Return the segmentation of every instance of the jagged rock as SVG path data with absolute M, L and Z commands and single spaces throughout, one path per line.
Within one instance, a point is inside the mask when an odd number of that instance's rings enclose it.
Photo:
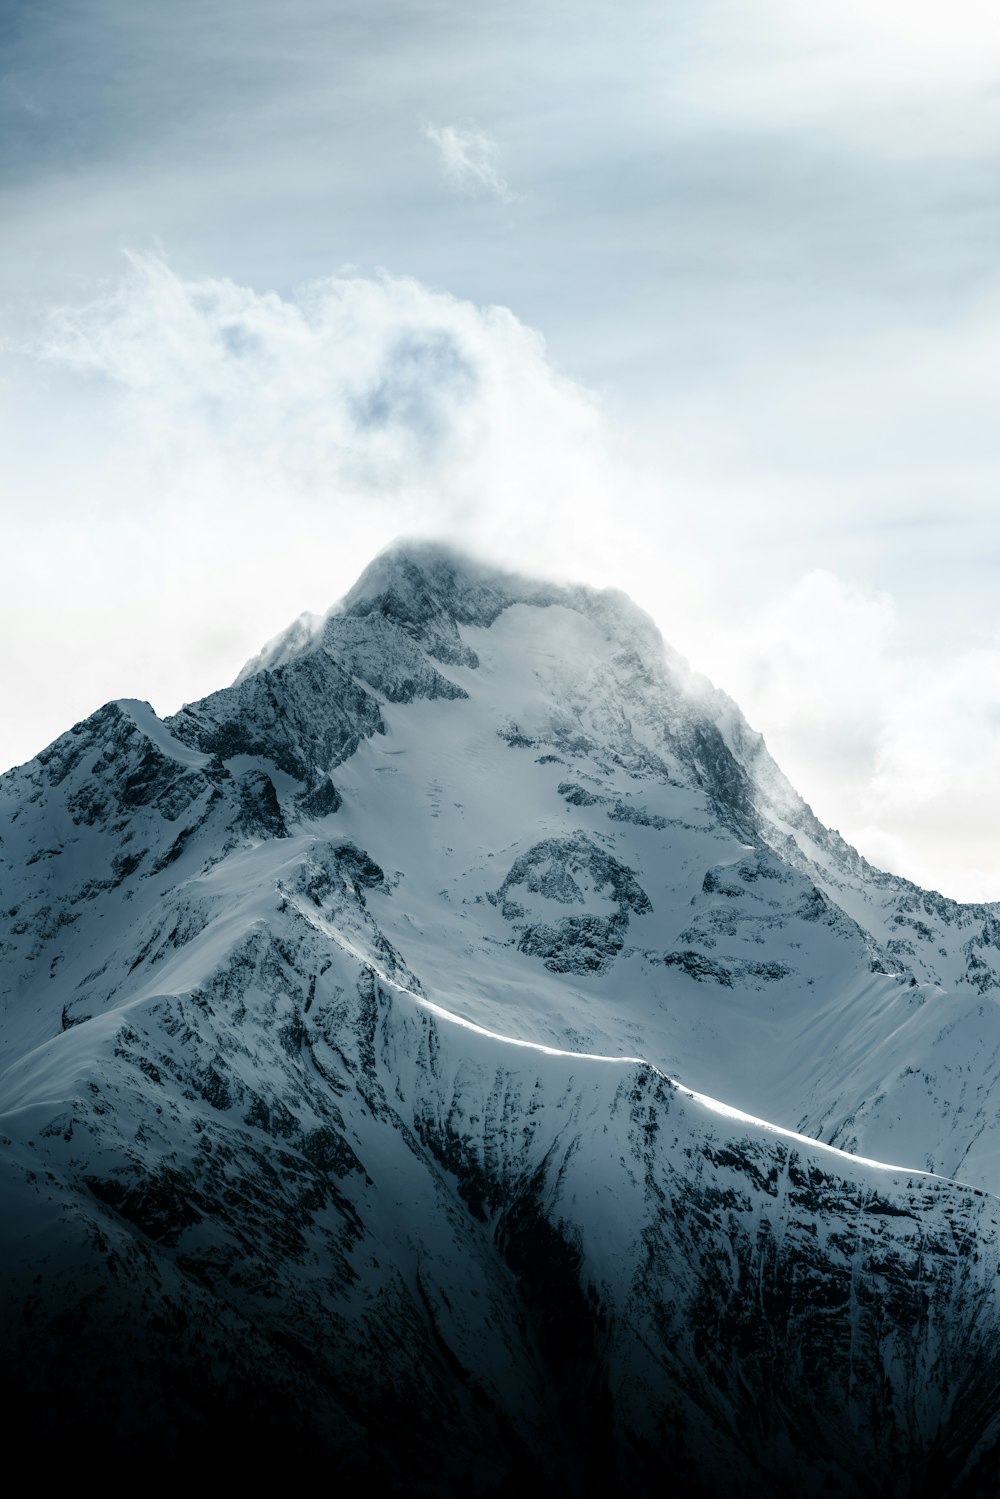
M 274 837 L 287 837 L 288 831 L 283 818 L 274 784 L 270 777 L 263 770 L 250 770 L 237 779 L 243 811 L 243 826 L 246 833 Z
M 243 1444 L 263 1475 L 286 1472 L 290 1451 L 380 1492 L 658 1492 L 713 1495 L 994 1495 L 1000 1446 L 1000 1126 L 988 1102 L 1000 1080 L 1000 910 L 958 905 L 874 869 L 810 813 L 730 702 L 695 676 L 623 595 L 524 581 L 423 544 L 389 550 L 324 620 L 301 619 L 225 689 L 161 722 L 146 703 L 110 703 L 0 783 L 0 973 L 4 1069 L 0 1083 L 0 1387 L 20 1444 L 97 1451 L 179 1478 Z
M 297 806 L 306 816 L 321 818 L 337 813 L 342 804 L 342 798 L 329 776 L 323 776 L 317 784 L 297 798 Z

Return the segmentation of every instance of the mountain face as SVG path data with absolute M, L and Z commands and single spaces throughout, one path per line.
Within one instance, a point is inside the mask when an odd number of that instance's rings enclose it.
M 570 1493 L 990 1495 L 1000 1487 L 1000 1114 L 1000 907 L 960 905 L 874 869 L 812 815 L 730 701 L 689 670 L 624 595 L 517 579 L 426 544 L 383 553 L 325 619 L 301 618 L 224 689 L 162 721 L 144 702 L 110 703 L 0 782 L 2 1334 L 4 1400 L 24 1436 L 189 1474 L 193 1463 L 283 1472 L 299 1456 L 335 1461 L 337 1475 L 401 1493 L 505 1493 L 522 1480 Z

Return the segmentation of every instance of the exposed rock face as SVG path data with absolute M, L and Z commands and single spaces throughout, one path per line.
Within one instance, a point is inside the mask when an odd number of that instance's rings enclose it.
M 329 771 L 355 752 L 362 738 L 385 731 L 378 703 L 363 686 L 353 680 L 325 651 L 316 651 L 269 671 L 260 672 L 229 689 L 183 709 L 168 725 L 177 739 L 222 759 L 245 754 L 271 761 L 276 767 L 295 778 L 306 780 Z
M 795 1494 L 994 1496 L 1000 1483 L 1000 1138 L 988 1098 L 1000 1066 L 1000 911 L 960 906 L 875 871 L 812 817 L 731 705 L 663 648 L 651 624 L 622 597 L 509 578 L 430 547 L 384 555 L 326 620 L 300 622 L 225 689 L 162 723 L 145 703 L 109 704 L 0 783 L 0 970 L 4 1000 L 0 1254 L 3 1396 L 22 1433 L 75 1455 L 86 1442 L 178 1474 L 237 1449 L 265 1472 L 303 1454 L 336 1463 L 337 1476 L 401 1493 L 498 1492 L 546 1481 L 566 1493 Z
M 503 914 L 519 933 L 518 950 L 539 957 L 552 973 L 604 973 L 622 950 L 630 913 L 645 914 L 653 908 L 632 872 L 581 832 L 570 838 L 546 839 L 517 858 L 495 898 L 501 902 Z M 527 914 L 519 894 L 526 900 L 532 895 L 543 897 L 541 907 L 552 901 L 562 905 L 587 904 L 588 895 L 599 902 L 599 911 L 542 920 L 524 920 Z

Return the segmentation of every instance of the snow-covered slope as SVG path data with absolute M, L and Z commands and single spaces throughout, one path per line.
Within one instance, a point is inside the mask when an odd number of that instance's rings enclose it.
M 509 1486 L 540 1471 L 566 1490 L 657 1487 L 665 1460 L 680 1493 L 993 1493 L 1000 1431 L 1000 1133 L 989 1099 L 1000 1057 L 998 912 L 955 904 L 875 871 L 815 820 L 731 703 L 664 648 L 651 622 L 622 595 L 523 581 L 422 544 L 385 553 L 325 619 L 301 619 L 224 689 L 163 723 L 145 703 L 111 703 L 0 782 L 4 1346 L 6 1395 L 32 1431 L 112 1432 L 124 1451 L 185 1463 L 194 1448 L 252 1439 L 263 1461 L 287 1447 L 336 1455 L 341 1471 L 421 1493 Z

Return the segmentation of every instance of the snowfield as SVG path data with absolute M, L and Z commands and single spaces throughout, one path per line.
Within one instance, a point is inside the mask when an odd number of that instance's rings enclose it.
M 653 1490 L 713 1494 L 996 1494 L 1000 1445 L 1000 1111 L 991 1102 L 1000 1065 L 1000 909 L 957 904 L 876 870 L 813 817 L 731 702 L 690 671 L 623 595 L 517 579 L 422 543 L 390 548 L 325 618 L 296 621 L 225 689 L 163 721 L 143 702 L 110 703 L 0 782 L 3 1398 L 25 1432 L 44 1441 L 113 1441 L 119 1454 L 182 1470 L 239 1442 L 266 1468 L 294 1448 L 395 1493 L 502 1492 L 530 1477 L 569 1492 Z

